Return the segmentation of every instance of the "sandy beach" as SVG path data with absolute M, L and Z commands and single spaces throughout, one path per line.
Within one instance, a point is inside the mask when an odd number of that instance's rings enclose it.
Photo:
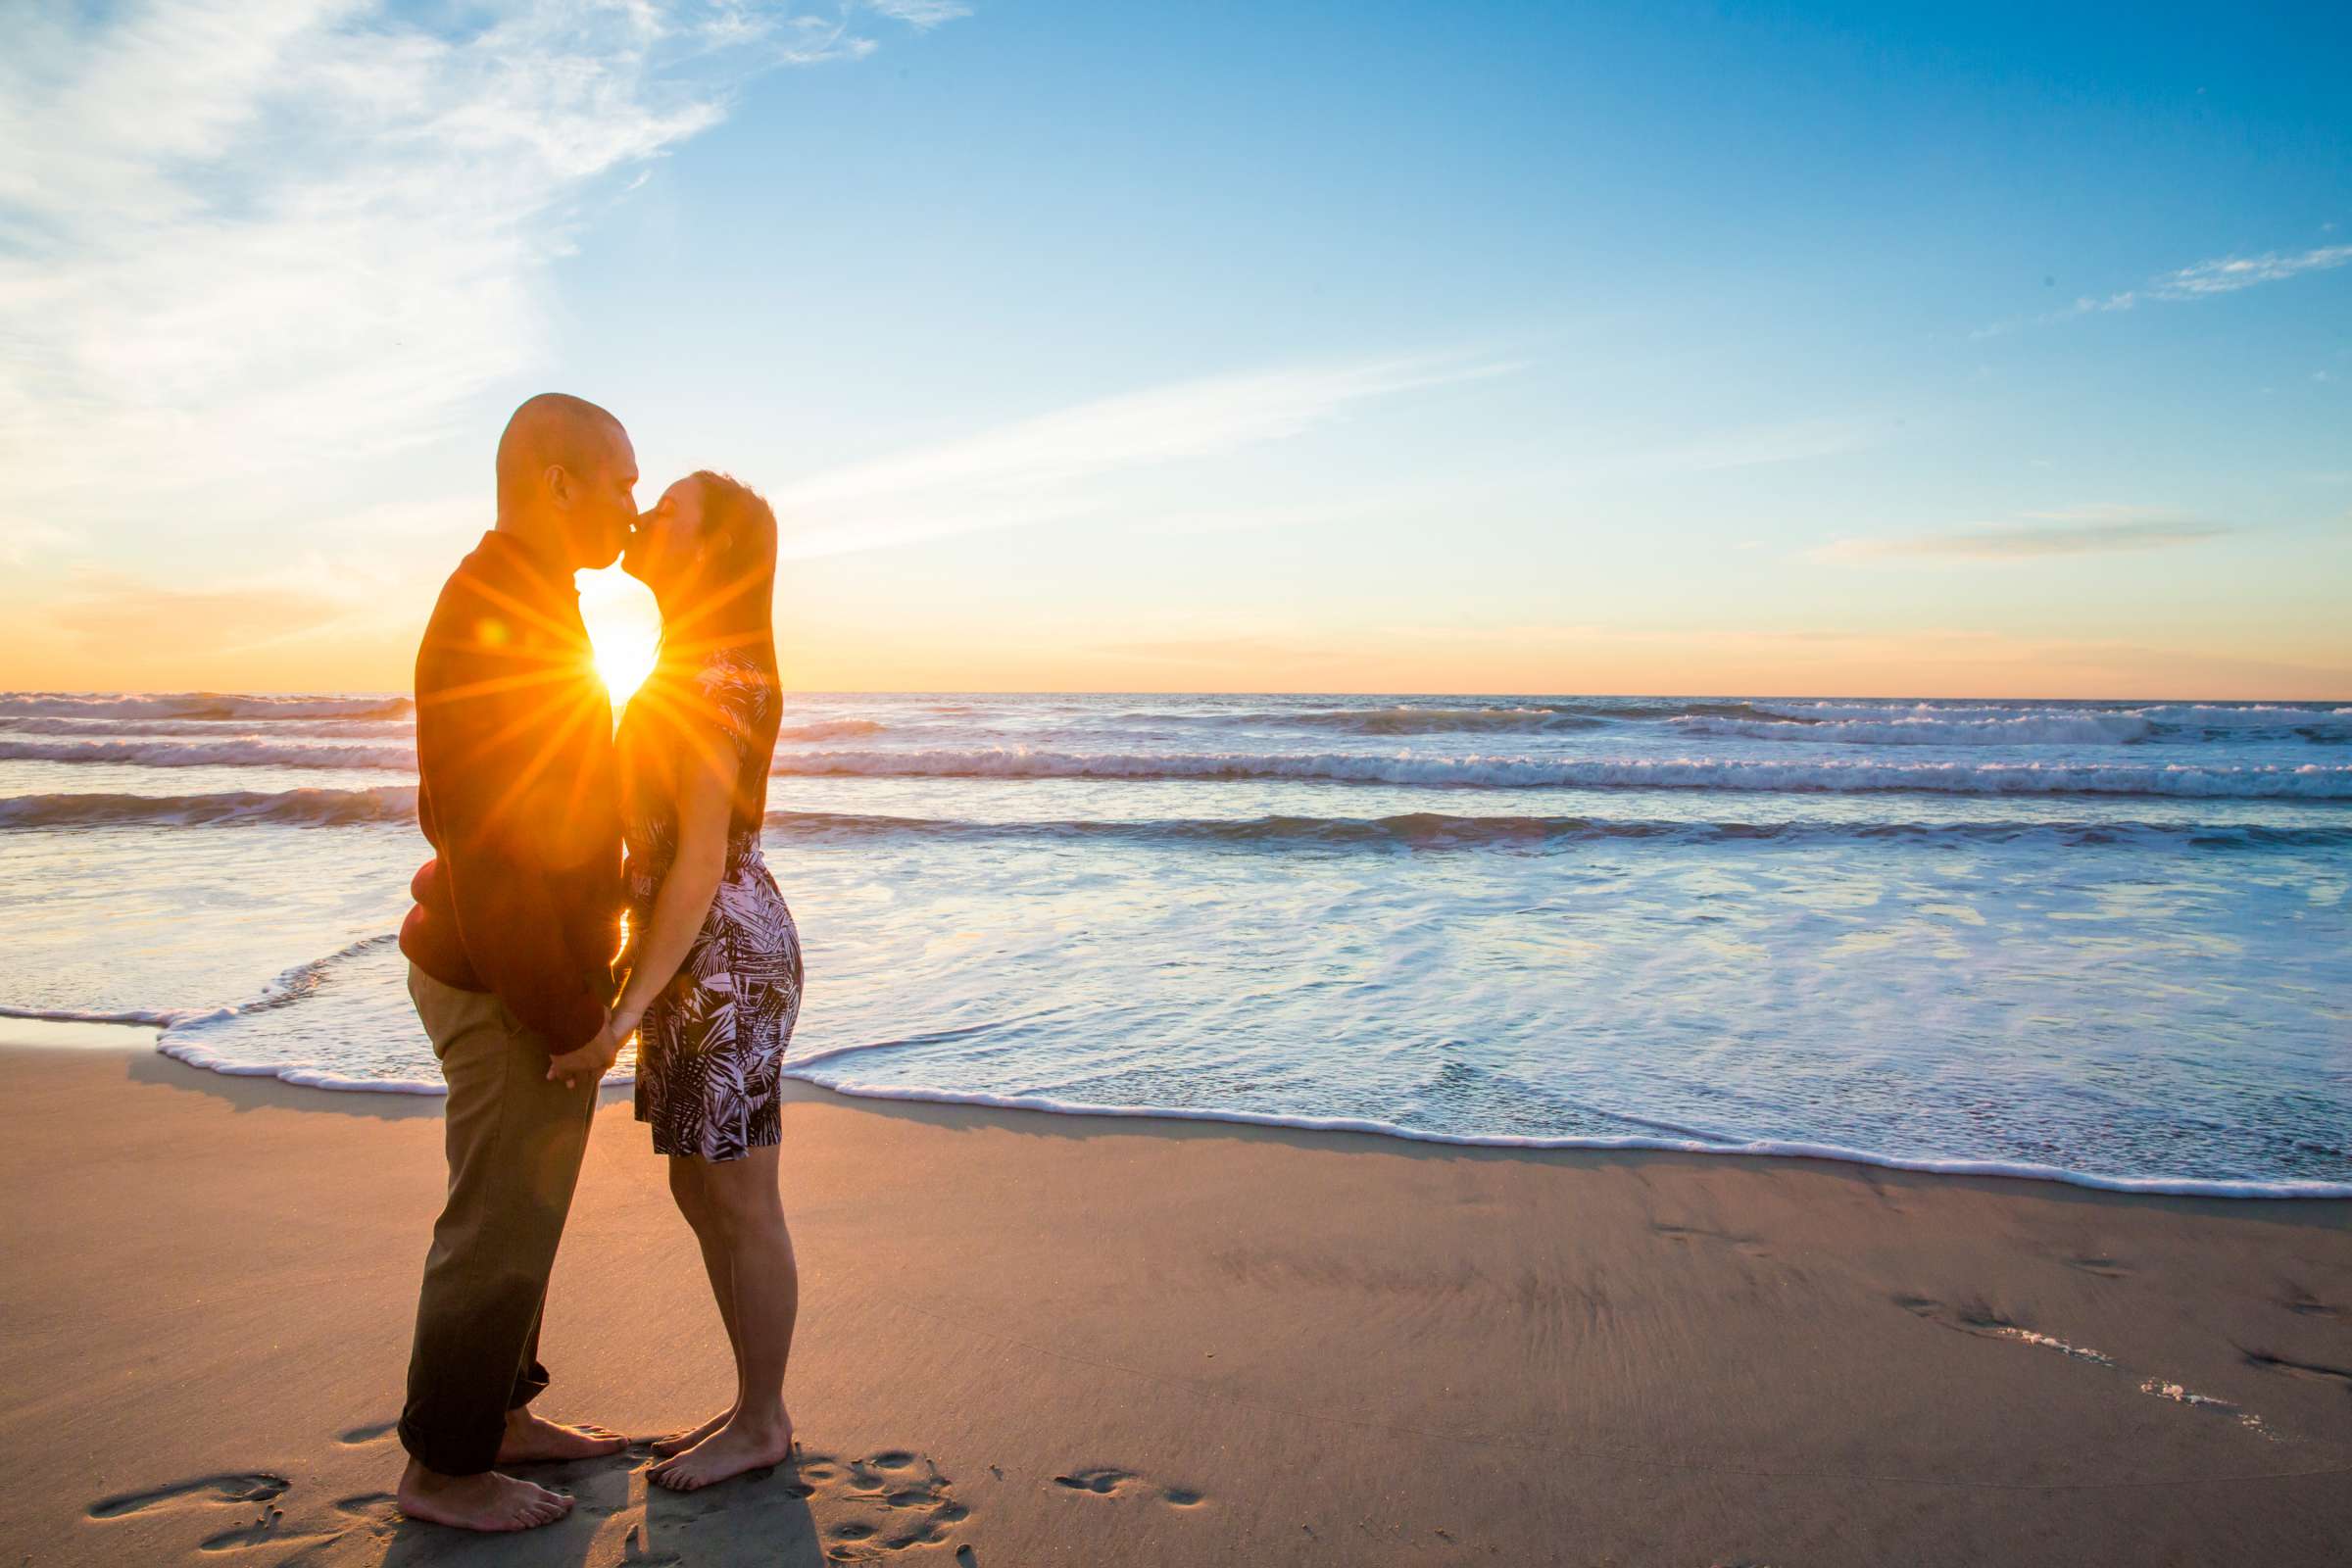
M 640 1453 L 545 1472 L 580 1498 L 570 1519 L 526 1537 L 483 1540 L 400 1521 L 387 1495 L 401 1457 L 391 1438 L 419 1262 L 442 1178 L 436 1099 L 323 1093 L 196 1071 L 110 1036 L 11 1025 L 6 1064 L 5 1492 L 0 1526 L 19 1563 L 794 1564 L 832 1561 L 1026 1563 L 2327 1564 L 2352 1544 L 2352 1203 L 2126 1198 L 2044 1183 L 1918 1177 L 1823 1162 L 1444 1149 L 1366 1137 L 858 1102 L 796 1084 L 784 1117 L 786 1196 L 807 1283 L 789 1394 L 804 1460 L 689 1497 L 647 1489 Z M 646 1140 L 612 1094 L 599 1120 L 549 1307 L 547 1410 L 653 1434 L 706 1414 L 725 1378 L 720 1329 Z

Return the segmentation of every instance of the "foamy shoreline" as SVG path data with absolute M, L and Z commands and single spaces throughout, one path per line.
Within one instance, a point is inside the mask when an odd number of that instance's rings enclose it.
M 1775 1140 L 1741 1142 L 1702 1136 L 1556 1137 L 1454 1134 L 1366 1118 L 1288 1115 L 1201 1107 L 1131 1106 L 1069 1102 L 1042 1095 L 1000 1095 L 940 1088 L 862 1084 L 810 1070 L 819 1064 L 889 1047 L 885 1043 L 840 1047 L 792 1060 L 784 1076 L 850 1099 L 977 1107 L 1077 1117 L 1205 1123 L 1304 1132 L 1353 1134 L 1457 1148 L 1540 1152 L 1639 1152 L 1820 1161 L 1936 1176 L 1999 1178 L 2062 1184 L 2101 1192 L 2232 1200 L 2352 1200 L 2352 1182 L 2294 1180 L 2273 1182 L 2104 1175 L 2019 1161 L 1907 1157 L 1827 1144 Z M 153 1028 L 152 1050 L 192 1068 L 233 1077 L 272 1078 L 291 1086 L 332 1093 L 441 1097 L 447 1089 L 439 1080 L 356 1078 L 305 1064 L 241 1062 L 207 1049 L 199 1042 L 172 1040 L 170 1025 L 222 1014 L 92 1014 L 0 1010 L 0 1043 L 8 1043 L 7 1019 L 117 1028 Z M 607 1091 L 630 1088 L 634 1075 L 616 1070 L 603 1081 Z

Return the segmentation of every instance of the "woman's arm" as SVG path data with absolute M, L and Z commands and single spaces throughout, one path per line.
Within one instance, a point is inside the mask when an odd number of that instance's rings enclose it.
M 571 1085 L 580 1074 L 600 1078 L 638 1026 L 646 1008 L 673 980 L 704 925 L 724 871 L 736 760 L 727 743 L 719 737 L 682 726 L 677 808 L 677 847 L 648 918 L 648 928 L 635 943 L 631 974 L 602 1032 L 585 1046 L 552 1060 L 549 1075 Z

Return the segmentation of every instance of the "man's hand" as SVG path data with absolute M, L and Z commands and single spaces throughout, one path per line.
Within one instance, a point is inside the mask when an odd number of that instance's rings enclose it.
M 609 1070 L 628 1037 L 635 1033 L 638 1021 L 635 1017 L 615 1013 L 610 1015 L 600 1032 L 585 1045 L 551 1059 L 547 1076 L 550 1081 L 561 1080 L 567 1088 L 574 1087 L 581 1076 L 594 1083 Z

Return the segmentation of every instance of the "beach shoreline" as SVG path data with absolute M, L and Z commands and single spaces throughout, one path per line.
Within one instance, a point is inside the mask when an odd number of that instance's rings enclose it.
M 2056 1183 L 2089 1190 L 2158 1196 L 2264 1200 L 2352 1200 L 2352 1183 L 2305 1180 L 2275 1181 L 2155 1176 L 2119 1176 L 2011 1160 L 1896 1155 L 1809 1142 L 1771 1140 L 1740 1143 L 1710 1137 L 1675 1137 L 1664 1123 L 1658 1136 L 1568 1137 L 1454 1134 L 1368 1118 L 1285 1114 L 1211 1107 L 1101 1104 L 1065 1102 L 1049 1096 L 996 1094 L 929 1086 L 874 1085 L 809 1075 L 808 1066 L 889 1048 L 884 1044 L 838 1047 L 794 1057 L 785 1064 L 786 1079 L 841 1099 L 965 1106 L 1010 1112 L 1162 1122 L 1200 1122 L 1273 1130 L 1348 1134 L 1447 1147 L 1527 1152 L 1641 1152 L 1811 1161 L 1915 1174 Z M 439 1098 L 445 1092 L 437 1081 L 354 1079 L 301 1064 L 240 1063 L 172 1039 L 169 1024 L 0 1013 L 0 1044 L 151 1049 L 193 1069 L 238 1077 L 270 1078 L 296 1088 L 331 1093 Z M 608 1074 L 604 1086 L 607 1095 L 631 1088 L 634 1074 L 622 1067 Z M 21 1022 L 42 1032 L 38 1038 L 12 1028 Z
M 582 1506 L 561 1527 L 493 1545 L 396 1521 L 385 1498 L 399 1459 L 390 1441 L 417 1270 L 442 1180 L 437 1101 L 207 1074 L 148 1051 L 77 1050 L 50 1042 L 0 1047 L 13 1085 L 0 1152 L 21 1201 L 7 1220 L 9 1534 L 35 1563 L 174 1559 L 204 1545 L 258 1562 L 800 1562 L 855 1557 L 973 1562 L 1416 1561 L 1445 1556 L 1529 1562 L 2325 1562 L 2352 1533 L 2352 1201 L 2143 1198 L 2049 1184 L 1737 1155 L 1488 1150 L 1341 1133 L 847 1099 L 796 1082 L 785 1106 L 786 1195 L 807 1282 L 791 1395 L 808 1464 L 690 1501 L 650 1494 L 631 1458 L 565 1468 Z M 723 1345 L 684 1230 L 623 1095 L 606 1097 L 548 1307 L 549 1410 L 653 1433 L 703 1415 L 723 1382 Z

